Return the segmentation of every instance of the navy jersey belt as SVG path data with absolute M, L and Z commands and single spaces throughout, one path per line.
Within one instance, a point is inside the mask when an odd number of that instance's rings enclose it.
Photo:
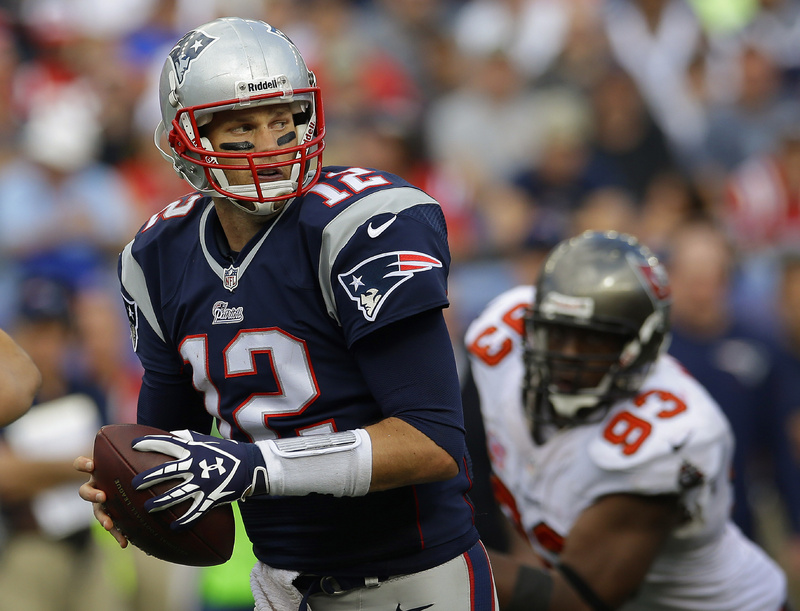
M 382 582 L 387 580 L 389 576 L 357 577 L 352 577 L 309 575 L 300 575 L 293 580 L 293 586 L 303 593 L 303 598 L 298 611 L 307 611 L 307 601 L 310 596 L 318 593 L 322 593 L 330 595 L 340 594 L 357 588 L 366 587 L 377 587 Z

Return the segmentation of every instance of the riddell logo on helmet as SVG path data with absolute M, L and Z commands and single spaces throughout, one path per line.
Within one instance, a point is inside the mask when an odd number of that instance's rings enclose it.
M 316 122 L 312 119 L 308 124 L 302 142 L 303 144 L 309 142 L 313 139 L 316 128 Z
M 245 91 L 249 94 L 256 94 L 277 91 L 286 91 L 288 87 L 288 79 L 283 75 L 279 75 L 268 80 L 250 81 L 246 81 L 237 83 L 237 86 L 240 91 Z

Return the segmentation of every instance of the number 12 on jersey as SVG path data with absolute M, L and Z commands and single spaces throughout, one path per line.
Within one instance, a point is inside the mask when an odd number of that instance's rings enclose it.
M 326 173 L 326 177 L 336 179 L 342 186 L 341 191 L 328 183 L 318 183 L 310 189 L 308 193 L 314 193 L 320 196 L 326 206 L 332 207 L 367 189 L 391 184 L 389 180 L 371 170 L 353 167 L 343 171 Z

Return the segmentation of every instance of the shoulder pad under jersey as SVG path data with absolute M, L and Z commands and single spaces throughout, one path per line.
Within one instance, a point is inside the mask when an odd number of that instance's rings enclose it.
M 654 493 L 677 492 L 688 483 L 680 479 L 688 466 L 708 478 L 715 476 L 724 467 L 732 446 L 732 439 L 729 427 L 720 409 L 706 391 L 669 356 L 661 356 L 638 396 L 615 405 L 598 428 L 599 434 L 590 442 L 588 452 L 590 460 L 601 470 L 627 476 L 637 489 Z

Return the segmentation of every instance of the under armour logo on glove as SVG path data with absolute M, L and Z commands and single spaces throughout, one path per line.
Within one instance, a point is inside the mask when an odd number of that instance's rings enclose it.
M 225 459 L 218 457 L 215 464 L 209 465 L 204 458 L 199 464 L 203 471 L 200 478 L 207 479 L 211 477 L 209 473 L 210 471 L 217 470 L 219 473 L 219 475 L 223 475 L 226 471 L 223 465 Z
M 214 506 L 240 500 L 253 494 L 267 494 L 269 489 L 266 467 L 262 453 L 255 444 L 240 443 L 186 430 L 174 431 L 169 435 L 150 435 L 134 439 L 132 446 L 134 450 L 158 452 L 171 456 L 177 459 L 137 474 L 131 483 L 139 491 L 161 482 L 176 479 L 184 481 L 166 492 L 144 502 L 148 512 L 160 511 L 189 499 L 194 500 L 189 509 L 171 525 L 175 529 L 186 527 Z

